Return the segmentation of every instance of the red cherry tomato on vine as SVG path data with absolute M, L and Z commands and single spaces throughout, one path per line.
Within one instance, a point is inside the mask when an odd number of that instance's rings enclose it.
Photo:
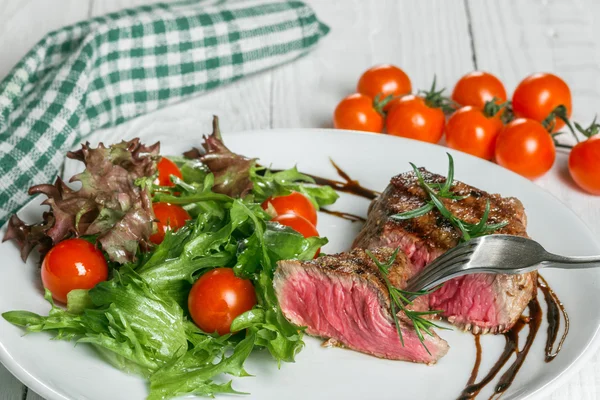
M 555 75 L 548 73 L 536 73 L 528 77 L 521 81 L 515 90 L 512 101 L 512 105 L 514 113 L 517 117 L 529 118 L 539 122 L 544 121 L 557 106 L 564 105 L 567 110 L 567 116 L 570 117 L 572 108 L 571 92 L 568 86 L 562 79 Z M 555 132 L 565 125 L 563 121 L 557 118 L 554 130 Z
M 374 99 L 379 95 L 381 100 L 390 95 L 399 96 L 411 93 L 412 89 L 411 81 L 405 72 L 396 66 L 388 64 L 384 64 L 375 66 L 364 72 L 360 78 L 357 87 L 357 92 L 361 93 Z M 389 104 L 383 110 L 389 109 Z
M 156 244 L 160 244 L 164 240 L 165 232 L 169 229 L 176 231 L 185 225 L 186 221 L 191 219 L 190 215 L 181 207 L 177 205 L 163 202 L 159 202 L 157 203 L 153 203 L 153 208 L 155 216 L 157 220 L 157 231 L 150 236 L 150 241 Z
M 162 157 L 157 165 L 158 172 L 158 176 L 154 183 L 163 186 L 167 186 L 171 187 L 176 185 L 171 181 L 170 176 L 173 175 L 181 179 L 182 179 L 182 174 L 180 170 L 175 163 L 166 157 Z
M 312 224 L 316 226 L 317 222 L 317 212 L 311 201 L 304 195 L 298 192 L 292 192 L 291 194 L 268 199 L 262 203 L 262 208 L 267 210 L 271 207 L 273 208 L 277 215 L 287 214 L 289 213 L 301 216 L 308 220 Z
M 341 129 L 367 131 L 377 133 L 382 133 L 384 122 L 384 118 L 375 108 L 372 98 L 359 93 L 355 93 L 343 99 L 337 106 L 334 112 L 333 121 L 335 129 Z
M 448 147 L 458 150 L 489 160 L 493 159 L 497 136 L 503 126 L 502 122 L 498 115 L 491 117 L 486 116 L 482 111 L 472 106 L 467 106 L 458 110 L 448 119 L 446 127 L 446 140 Z
M 220 335 L 230 333 L 230 326 L 234 319 L 245 312 L 251 310 L 257 303 L 255 289 L 250 281 L 236 276 L 231 268 L 216 268 L 204 274 L 196 281 L 191 290 L 188 299 L 188 308 L 194 322 L 204 331 L 210 333 L 216 332 Z
M 463 106 L 472 106 L 477 108 L 483 110 L 486 102 L 491 101 L 496 97 L 498 103 L 502 103 L 506 101 L 507 97 L 505 88 L 501 81 L 496 77 L 489 73 L 481 71 L 474 71 L 462 77 L 457 83 L 452 94 L 452 100 Z
M 574 180 L 581 188 L 594 195 L 600 195 L 600 135 L 596 135 L 585 141 L 574 146 L 569 156 L 569 170 L 571 175 Z
M 389 111 L 386 120 L 387 132 L 392 135 L 414 139 L 432 143 L 437 143 L 444 133 L 445 119 L 444 112 L 439 108 L 429 107 L 423 98 L 413 95 L 407 95 L 395 101 L 393 106 Z
M 530 119 L 520 118 L 513 121 L 504 127 L 499 134 L 497 140 L 495 154 L 497 163 L 502 166 L 530 179 L 535 179 L 545 174 L 552 166 L 554 162 L 556 152 L 554 143 L 551 136 L 541 123 Z
M 108 278 L 108 268 L 107 263 L 101 251 L 92 244 L 85 240 L 77 238 L 62 241 L 55 245 L 45 256 L 41 268 L 41 276 L 44 287 L 49 290 L 56 301 L 63 303 L 67 303 L 67 294 L 71 291 L 77 289 L 90 289 Z

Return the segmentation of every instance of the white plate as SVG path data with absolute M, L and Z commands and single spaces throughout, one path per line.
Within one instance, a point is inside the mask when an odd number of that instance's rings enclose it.
M 399 399 L 456 399 L 471 373 L 475 355 L 473 336 L 465 333 L 444 331 L 440 333 L 451 345 L 449 353 L 435 367 L 383 360 L 346 350 L 321 348 L 318 340 L 306 337 L 307 347 L 298 355 L 296 363 L 282 365 L 281 370 L 264 352 L 252 354 L 246 369 L 256 377 L 235 378 L 234 388 L 252 394 L 244 398 L 261 399 Z M 277 130 L 224 135 L 226 142 L 233 150 L 252 157 L 259 157 L 262 163 L 285 169 L 297 163 L 300 170 L 329 178 L 337 178 L 329 157 L 366 187 L 382 190 L 393 175 L 409 169 L 408 161 L 445 175 L 447 165 L 446 148 L 387 136 L 324 130 Z M 147 392 L 145 381 L 139 377 L 122 373 L 103 361 L 88 346 L 57 341 L 51 342 L 47 334 L 33 334 L 23 337 L 23 331 L 0 319 L 0 361 L 25 384 L 48 399 L 144 399 Z M 543 357 L 547 326 L 545 319 L 528 357 L 519 374 L 502 399 L 524 399 L 549 391 L 577 369 L 597 349 L 600 314 L 600 270 L 580 271 L 548 271 L 543 273 L 564 304 L 571 319 L 571 329 L 562 351 L 554 361 L 546 364 Z M 485 190 L 519 198 L 524 203 L 529 219 L 529 234 L 551 251 L 568 255 L 589 255 L 600 253 L 600 247 L 591 232 L 571 211 L 552 196 L 528 181 L 493 164 L 458 152 L 450 151 L 455 158 L 456 178 Z M 24 266 L 14 243 L 2 243 L 0 247 L 2 276 L 0 280 L 0 312 L 19 309 L 45 314 L 49 308 L 43 299 L 36 265 L 32 259 Z M 320 213 L 318 230 L 331 241 L 323 250 L 330 253 L 347 250 L 361 225 Z M 504 346 L 504 336 L 485 336 L 482 341 L 484 355 L 480 373 L 486 373 Z M 360 215 L 366 215 L 368 200 L 344 194 L 333 208 Z M 163 140 L 163 154 L 178 154 L 199 142 L 177 141 L 172 136 L 169 141 Z M 31 220 L 40 214 L 39 199 L 22 210 L 22 215 Z M 493 386 L 489 385 L 477 398 L 488 399 Z

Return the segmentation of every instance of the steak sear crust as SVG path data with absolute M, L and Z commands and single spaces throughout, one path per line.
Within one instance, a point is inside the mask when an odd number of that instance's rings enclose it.
M 460 242 L 462 234 L 436 209 L 420 217 L 400 221 L 392 219 L 392 215 L 416 209 L 429 202 L 429 197 L 419 183 L 413 171 L 394 176 L 388 187 L 370 206 L 367 222 L 355 240 L 352 247 L 370 249 L 382 247 L 400 248 L 408 257 L 417 271 Z M 475 333 L 501 333 L 510 329 L 518 319 L 535 292 L 536 272 L 520 275 L 504 275 L 482 274 L 464 276 L 447 282 L 442 288 L 430 295 L 429 302 L 432 309 L 444 310 L 443 316 L 451 323 L 462 329 L 471 330 Z M 469 196 L 462 200 L 440 199 L 453 215 L 469 223 L 478 223 L 485 211 L 486 201 L 490 202 L 489 224 L 507 222 L 506 226 L 495 233 L 526 236 L 526 217 L 522 203 L 516 198 L 504 198 L 497 194 L 491 194 L 455 180 L 451 191 L 459 196 Z M 445 183 L 445 177 L 431 173 L 421 168 L 421 173 L 427 183 Z

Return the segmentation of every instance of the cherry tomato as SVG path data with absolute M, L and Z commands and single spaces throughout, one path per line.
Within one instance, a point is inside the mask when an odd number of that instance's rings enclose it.
M 413 95 L 407 95 L 397 100 L 393 106 L 389 111 L 386 120 L 388 134 L 424 141 L 432 143 L 437 143 L 443 135 L 445 123 L 445 115 L 441 109 L 427 106 L 423 98 Z
M 108 278 L 108 268 L 107 263 L 101 251 L 92 244 L 85 240 L 77 238 L 62 241 L 55 245 L 45 256 L 41 268 L 41 276 L 44 287 L 49 290 L 56 301 L 63 303 L 67 303 L 67 294 L 71 291 L 77 289 L 90 289 Z
M 164 240 L 165 232 L 169 229 L 176 231 L 185 225 L 186 221 L 191 219 L 190 215 L 180 206 L 168 203 L 160 202 L 153 204 L 154 213 L 157 220 L 157 231 L 150 236 L 150 241 L 156 244 L 160 244 Z
M 569 170 L 571 175 L 574 180 L 580 187 L 588 192 L 596 195 L 600 195 L 600 135 L 596 135 L 585 141 L 574 146 L 569 156 Z
M 166 157 L 162 157 L 157 165 L 158 172 L 158 176 L 156 180 L 155 179 L 155 184 L 162 186 L 167 186 L 171 187 L 176 185 L 171 181 L 170 176 L 174 175 L 182 180 L 182 174 L 180 170 L 175 163 Z
M 360 93 L 356 93 L 344 98 L 337 106 L 334 112 L 333 121 L 335 129 L 343 129 L 364 131 L 368 131 L 377 133 L 381 133 L 383 129 L 384 120 L 382 115 L 374 108 L 373 99 Z
M 534 179 L 543 175 L 552 167 L 555 159 L 555 146 L 551 136 L 539 122 L 530 119 L 520 118 L 514 120 L 502 129 L 497 138 L 495 154 L 497 163 L 502 166 L 526 177 L 530 179 Z
M 216 268 L 204 274 L 196 281 L 191 290 L 188 299 L 188 308 L 194 322 L 204 331 L 210 333 L 216 332 L 220 335 L 230 333 L 230 326 L 234 319 L 243 313 L 252 309 L 257 303 L 255 289 L 250 281 L 236 276 L 231 268 Z
M 570 117 L 572 108 L 571 92 L 568 86 L 562 79 L 555 75 L 548 73 L 536 73 L 524 79 L 517 87 L 513 95 L 512 103 L 513 111 L 517 117 L 529 118 L 540 122 L 544 121 L 555 108 L 561 105 L 565 106 L 567 110 L 567 116 Z M 564 124 L 562 120 L 556 119 L 554 131 L 560 129 Z
M 396 66 L 388 64 L 383 64 L 371 68 L 363 73 L 360 78 L 357 87 L 357 92 L 361 93 L 374 99 L 379 95 L 381 100 L 389 95 L 398 96 L 411 93 L 412 89 L 411 82 L 409 78 L 405 72 Z M 383 109 L 388 110 L 389 105 Z
M 320 235 L 314 225 L 305 218 L 301 216 L 294 214 L 283 214 L 275 217 L 272 221 L 280 223 L 282 225 L 287 226 L 293 229 L 304 236 L 306 238 Z
M 317 222 L 317 212 L 311 201 L 307 197 L 300 193 L 296 192 L 292 192 L 291 194 L 268 199 L 262 203 L 262 208 L 266 210 L 269 209 L 269 205 L 274 209 L 277 215 L 287 214 L 289 213 L 301 216 L 308 220 L 312 224 L 316 226 Z
M 474 71 L 462 77 L 457 83 L 452 94 L 452 100 L 463 106 L 473 106 L 479 109 L 483 109 L 486 103 L 496 97 L 498 103 L 502 103 L 506 101 L 507 97 L 505 88 L 501 81 L 496 77 L 489 73 L 481 71 Z
M 488 117 L 479 109 L 472 106 L 466 106 L 458 110 L 448 119 L 446 127 L 446 139 L 448 147 L 455 149 L 489 160 L 493 159 L 497 136 L 503 126 L 502 122 L 498 116 Z

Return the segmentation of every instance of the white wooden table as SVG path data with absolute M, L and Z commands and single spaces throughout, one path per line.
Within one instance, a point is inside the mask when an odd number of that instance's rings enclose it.
M 400 66 L 412 77 L 413 87 L 427 88 L 435 74 L 442 85 L 451 88 L 459 77 L 474 69 L 487 70 L 499 76 L 510 93 L 522 78 L 533 72 L 546 71 L 557 73 L 569 83 L 574 97 L 574 118 L 587 124 L 600 108 L 600 27 L 593 21 L 600 16 L 600 2 L 592 0 L 530 0 L 526 1 L 464 0 L 306 0 L 316 8 L 318 16 L 333 29 L 316 50 L 301 60 L 269 72 L 248 78 L 170 109 L 167 114 L 193 113 L 206 127 L 213 112 L 221 117 L 223 132 L 263 128 L 304 127 L 331 127 L 331 114 L 339 99 L 353 91 L 359 74 L 373 64 L 388 62 Z M 0 79 L 4 77 L 18 60 L 47 32 L 73 22 L 146 2 L 141 0 L 0 0 Z M 560 154 L 552 171 L 536 182 L 570 207 L 600 236 L 600 198 L 587 195 L 576 188 L 568 176 L 565 154 Z M 588 364 L 552 395 L 548 399 L 592 400 L 600 398 L 600 354 L 596 354 Z M 0 365 L 0 400 L 40 400 L 39 396 L 26 388 Z M 124 130 L 136 129 L 136 120 L 125 125 Z

